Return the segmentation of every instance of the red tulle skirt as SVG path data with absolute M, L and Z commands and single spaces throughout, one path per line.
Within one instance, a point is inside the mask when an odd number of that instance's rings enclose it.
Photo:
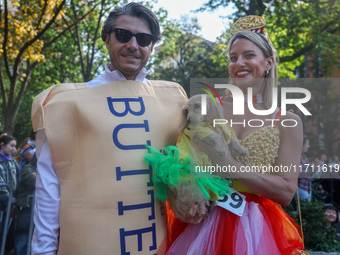
M 208 219 L 204 220 L 199 224 L 186 224 L 181 222 L 175 218 L 171 210 L 168 210 L 168 238 L 169 248 L 167 254 L 176 255 L 189 254 L 196 255 L 200 254 L 205 255 L 216 255 L 220 254 L 235 255 L 273 255 L 308 254 L 304 249 L 299 227 L 290 216 L 285 213 L 281 206 L 261 196 L 247 193 L 245 192 L 247 203 L 242 216 L 240 217 L 218 206 L 214 207 Z

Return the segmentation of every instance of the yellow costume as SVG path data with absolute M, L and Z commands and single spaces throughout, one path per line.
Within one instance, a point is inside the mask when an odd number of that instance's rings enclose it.
M 204 153 L 202 151 L 199 147 L 195 145 L 189 140 L 196 136 L 200 140 L 210 135 L 216 134 L 216 132 L 212 126 L 208 122 L 204 122 L 194 126 L 189 126 L 184 129 L 179 137 L 176 145 L 179 149 L 179 157 L 180 161 L 184 160 L 188 155 L 195 159 L 195 165 L 200 166 L 208 166 L 212 164 L 208 156 Z M 222 125 L 218 124 L 217 126 L 222 132 L 227 143 L 230 143 L 230 138 L 236 134 L 230 129 L 229 125 Z
M 96 254 L 164 254 L 166 246 L 166 218 L 163 205 L 154 198 L 154 188 L 151 180 L 152 170 L 143 160 L 146 143 L 160 149 L 168 143 L 174 143 L 178 136 L 180 121 L 179 113 L 186 102 L 185 92 L 178 84 L 170 82 L 150 81 L 152 86 L 135 81 L 124 80 L 89 88 L 84 84 L 61 84 L 53 86 L 36 97 L 33 106 L 32 113 L 34 130 L 45 128 L 55 169 L 60 183 L 60 208 L 59 212 L 60 230 L 58 254 L 73 255 Z

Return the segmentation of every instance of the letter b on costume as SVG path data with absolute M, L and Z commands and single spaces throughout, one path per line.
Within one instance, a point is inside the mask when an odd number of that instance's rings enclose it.
M 127 115 L 129 113 L 136 116 L 140 116 L 144 114 L 145 112 L 145 108 L 144 103 L 142 97 L 134 98 L 115 98 L 107 97 L 107 100 L 110 112 L 115 116 L 119 117 L 123 117 Z M 138 109 L 139 111 L 132 110 L 132 106 Z

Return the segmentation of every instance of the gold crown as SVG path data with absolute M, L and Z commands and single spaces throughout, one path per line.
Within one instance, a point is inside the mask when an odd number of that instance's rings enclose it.
M 238 20 L 232 25 L 230 29 L 232 34 L 234 34 L 238 32 L 249 31 L 255 32 L 258 33 L 264 33 L 264 28 L 266 25 L 267 21 L 262 18 L 261 16 L 251 15 L 242 18 Z

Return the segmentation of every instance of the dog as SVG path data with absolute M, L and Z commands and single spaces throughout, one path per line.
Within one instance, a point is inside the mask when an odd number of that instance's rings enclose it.
M 207 115 L 202 115 L 202 95 L 195 95 L 188 100 L 186 105 L 182 109 L 182 122 L 181 127 L 182 131 L 177 146 L 181 155 L 179 157 L 183 159 L 189 155 L 193 158 L 196 165 L 201 166 L 210 166 L 211 162 L 208 156 L 194 143 L 190 143 L 190 139 L 194 137 L 198 139 L 202 140 L 212 146 L 218 155 L 225 156 L 227 152 L 226 147 L 226 141 L 230 149 L 245 157 L 248 153 L 248 150 L 242 146 L 229 125 L 219 125 L 218 127 L 224 135 L 217 133 L 211 125 L 215 119 L 223 119 L 223 110 L 221 104 L 216 104 L 212 98 L 206 97 Z M 209 200 L 203 194 L 197 182 L 193 179 L 185 179 L 176 186 L 169 186 L 168 196 L 171 208 L 179 220 L 185 221 L 186 216 L 194 214 L 193 205 L 197 204 L 196 214 L 204 214 L 204 218 L 207 218 L 210 211 L 210 202 L 221 198 L 212 195 Z
M 209 135 L 199 134 L 206 128 L 214 129 L 211 126 L 211 125 L 215 119 L 224 119 L 222 106 L 219 104 L 214 102 L 211 97 L 206 97 L 206 110 L 207 114 L 205 115 L 202 114 L 202 104 L 201 100 L 203 95 L 195 95 L 188 100 L 186 105 L 182 109 L 182 129 L 188 128 L 188 125 L 190 125 L 190 137 L 196 136 L 213 147 L 220 156 L 226 155 L 225 144 L 221 135 L 217 133 L 213 133 Z M 234 150 L 235 151 L 242 156 L 246 156 L 248 154 L 248 150 L 242 146 L 232 130 L 229 125 L 225 124 L 226 125 L 217 125 L 221 130 L 223 134 L 225 139 L 229 145 L 230 150 Z M 202 128 L 196 128 L 201 125 L 202 125 Z

